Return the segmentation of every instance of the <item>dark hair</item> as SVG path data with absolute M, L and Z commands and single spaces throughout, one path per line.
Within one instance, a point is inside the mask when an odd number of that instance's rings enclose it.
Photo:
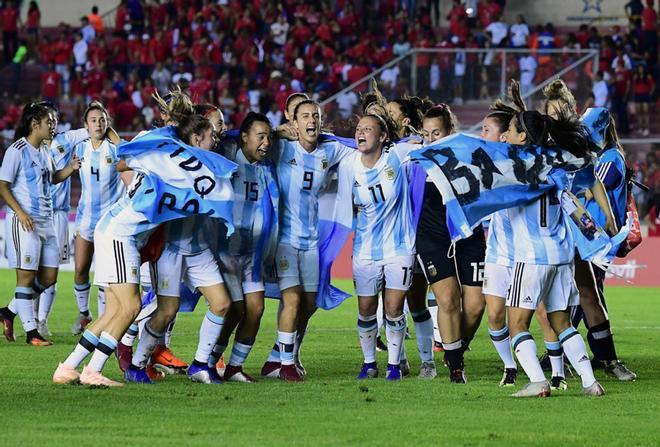
M 373 119 L 377 122 L 379 127 L 380 127 L 381 132 L 385 132 L 388 136 L 388 140 L 389 139 L 389 135 L 387 123 L 385 121 L 380 115 L 374 114 L 367 114 L 362 116 L 362 118 L 368 117 Z
M 270 120 L 264 114 L 256 112 L 251 111 L 247 115 L 242 122 L 240 128 L 240 134 L 246 133 L 247 134 L 251 129 L 255 122 L 261 122 L 266 124 L 270 127 L 272 127 Z
M 307 94 L 300 92 L 295 92 L 297 93 L 293 93 L 288 96 L 285 102 L 285 110 L 287 110 L 289 106 L 289 105 L 293 100 L 297 98 L 301 98 L 305 101 L 311 100 Z
M 509 127 L 510 122 L 514 115 L 511 113 L 501 110 L 494 110 L 486 116 L 487 120 L 489 118 L 493 120 L 497 123 L 499 134 L 503 133 L 507 131 Z
M 543 90 L 543 94 L 546 99 L 544 106 L 544 112 L 548 114 L 548 103 L 552 100 L 560 101 L 567 106 L 566 112 L 570 112 L 574 114 L 577 107 L 575 98 L 562 79 L 556 79 L 546 86 Z
M 423 99 L 416 96 L 409 97 L 405 97 L 399 98 L 392 101 L 399 106 L 404 117 L 410 120 L 409 126 L 412 133 L 418 133 L 422 125 L 422 119 L 427 110 L 433 106 L 432 102 L 426 98 Z
M 443 102 L 428 109 L 424 115 L 422 119 L 432 119 L 437 118 L 441 119 L 445 127 L 447 135 L 453 134 L 458 130 L 459 126 L 457 118 L 448 105 Z
M 55 112 L 56 114 L 60 112 L 59 111 L 57 105 L 51 101 L 43 100 L 36 103 L 38 105 L 43 106 Z
M 294 109 L 293 119 L 297 118 L 298 111 L 300 107 L 304 105 L 311 104 L 315 106 L 320 110 L 320 105 L 315 101 L 309 99 L 305 100 L 304 100 L 297 104 L 295 108 Z
M 556 145 L 568 151 L 577 157 L 583 157 L 592 151 L 593 144 L 586 128 L 578 119 L 574 118 L 568 117 L 563 112 L 559 114 L 558 119 L 554 119 L 537 111 L 524 111 L 517 114 L 516 127 L 517 132 L 526 134 L 526 143 L 538 145 Z
M 362 102 L 362 112 L 366 115 L 377 115 L 385 122 L 388 136 L 391 141 L 398 139 L 396 132 L 397 126 L 387 111 L 387 100 L 383 95 L 379 89 L 376 80 L 372 78 L 372 91 L 361 96 Z M 369 108 L 373 109 L 368 112 Z
M 205 103 L 203 104 L 195 104 L 193 108 L 194 108 L 194 113 L 208 118 L 208 116 L 212 113 L 216 111 L 220 112 L 220 109 L 212 104 Z
M 44 106 L 36 103 L 32 103 L 24 107 L 23 111 L 15 129 L 15 139 L 17 140 L 24 137 L 28 137 L 31 132 L 31 125 L 33 121 L 40 122 L 44 117 L 48 117 L 51 110 Z
M 616 128 L 615 118 L 608 112 L 609 116 L 609 123 L 605 131 L 604 140 L 604 148 L 607 149 L 612 147 L 616 147 L 625 159 L 625 152 L 620 142 Z
M 187 144 L 191 144 L 191 139 L 193 134 L 201 135 L 207 130 L 212 128 L 212 124 L 209 119 L 199 115 L 193 114 L 184 117 L 175 128 L 175 131 L 179 139 L 180 139 Z
M 109 119 L 109 115 L 107 110 L 103 104 L 101 102 L 97 101 L 92 101 L 87 107 L 84 112 L 83 115 L 83 123 L 86 123 L 87 118 L 89 113 L 92 111 L 96 110 L 101 112 L 106 115 L 106 119 Z

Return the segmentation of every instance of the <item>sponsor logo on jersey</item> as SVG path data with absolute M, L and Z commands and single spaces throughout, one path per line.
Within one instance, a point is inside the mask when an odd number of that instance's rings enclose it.
M 386 176 L 389 181 L 394 180 L 395 176 L 395 173 L 391 167 L 387 167 L 385 171 L 386 172 Z
M 287 259 L 286 258 L 282 258 L 279 262 L 280 269 L 284 271 L 289 269 L 289 263 Z
M 579 362 L 586 362 L 584 361 L 590 362 L 589 358 L 585 355 L 583 355 L 579 360 Z
M 525 296 L 522 301 L 524 303 L 532 303 L 532 298 L 529 296 Z
M 361 186 L 359 182 L 356 180 L 355 179 L 353 186 L 355 187 L 359 187 Z
M 292 158 L 289 162 L 288 160 L 288 163 L 293 166 L 297 166 L 297 163 L 294 157 L 293 160 Z

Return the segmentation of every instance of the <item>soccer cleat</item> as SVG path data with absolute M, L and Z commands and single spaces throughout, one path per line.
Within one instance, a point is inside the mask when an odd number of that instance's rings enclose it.
M 453 383 L 465 384 L 467 383 L 467 379 L 466 377 L 463 369 L 456 369 L 451 371 L 450 372 L 449 376 L 450 378 L 450 382 Z
M 92 318 L 91 314 L 86 315 L 79 313 L 74 323 L 71 328 L 72 335 L 81 335 L 86 328 L 91 322 L 93 318 Z
M 530 382 L 524 386 L 521 390 L 511 395 L 513 397 L 549 397 L 551 394 L 551 390 L 550 385 L 547 380 L 537 382 Z
M 442 352 L 444 350 L 441 342 L 434 341 L 433 344 L 433 352 L 437 352 L 435 353 Z
M 132 365 L 124 371 L 124 378 L 126 382 L 141 384 L 153 384 L 153 382 L 149 376 L 145 368 L 139 368 Z
M 387 368 L 386 377 L 385 376 L 386 381 L 398 381 L 402 380 L 402 374 L 401 370 L 400 365 L 396 365 L 388 364 Z
M 225 381 L 229 381 L 245 383 L 256 383 L 256 381 L 250 376 L 244 372 L 241 366 L 228 365 L 225 369 L 223 377 Z
M 593 396 L 602 396 L 606 393 L 605 392 L 604 388 L 596 381 L 591 386 L 583 388 L 583 393 L 584 395 Z
M 80 373 L 73 368 L 63 363 L 59 363 L 57 368 L 53 375 L 52 381 L 56 384 L 69 384 L 78 383 L 80 379 Z
M 96 388 L 117 387 L 121 387 L 125 384 L 118 382 L 114 381 L 108 378 L 103 376 L 100 372 L 97 372 L 88 367 L 85 367 L 80 375 L 80 383 L 89 387 Z
M 301 376 L 306 376 L 306 370 L 302 363 L 301 363 L 299 359 L 296 359 L 295 362 L 296 369 L 297 369 Z
M 505 368 L 502 378 L 499 384 L 500 387 L 509 387 L 514 386 L 517 378 L 517 368 Z
M 272 362 L 266 361 L 261 370 L 261 376 L 268 378 L 278 378 L 281 367 L 281 362 Z
M 145 369 L 147 374 L 152 381 L 159 381 L 165 378 L 165 373 L 162 372 L 157 370 L 150 364 L 148 364 Z
M 16 341 L 16 337 L 15 339 L 13 324 L 15 316 L 12 316 L 6 308 L 0 308 L 0 322 L 2 322 L 3 328 L 3 333 L 5 337 L 8 341 L 12 342 Z
M 386 343 L 384 343 L 380 335 L 378 335 L 376 341 L 376 350 L 380 352 L 387 352 L 388 349 Z
M 117 345 L 115 352 L 115 354 L 118 360 L 119 366 L 122 372 L 126 372 L 131 364 L 133 351 L 132 346 L 125 345 L 120 341 Z
M 550 381 L 550 385 L 552 390 L 561 391 L 567 390 L 568 386 L 566 381 L 564 377 L 557 376 L 553 376 Z
M 222 383 L 216 371 L 214 375 L 208 365 L 198 365 L 194 363 L 190 365 L 187 371 L 187 375 L 192 382 L 207 384 L 220 384 Z
M 189 366 L 186 362 L 176 357 L 169 348 L 159 344 L 154 350 L 151 356 L 151 362 L 156 369 L 170 375 L 179 373 L 183 374 Z
M 616 360 L 609 362 L 602 362 L 603 364 L 605 373 L 609 376 L 617 378 L 620 381 L 635 381 L 637 377 L 635 373 L 631 371 L 620 361 Z
M 402 360 L 401 359 L 399 366 L 400 366 L 400 370 L 403 377 L 407 377 L 410 373 L 411 371 L 410 364 L 407 358 L 406 358 Z
M 304 376 L 300 372 L 295 365 L 286 365 L 282 364 L 279 373 L 278 378 L 281 380 L 293 382 L 300 382 L 304 380 Z
M 224 375 L 224 372 L 227 365 L 225 363 L 224 356 L 221 356 L 215 366 L 216 369 L 219 375 Z
M 41 336 L 45 338 L 50 336 L 51 338 L 52 334 L 49 329 L 46 321 L 39 321 L 37 326 L 37 330 Z
M 209 379 L 210 377 L 212 383 L 217 384 L 222 384 L 223 380 L 223 379 L 215 368 L 209 367 Z
M 412 337 L 411 335 L 408 327 L 406 327 L 405 336 L 405 340 L 409 340 L 413 338 Z
M 50 346 L 53 344 L 52 341 L 44 339 L 35 329 L 26 334 L 26 343 L 32 346 L 37 346 L 41 347 Z
M 369 379 L 378 377 L 379 373 L 376 362 L 370 363 L 363 363 L 362 367 L 357 377 L 358 380 Z
M 436 377 L 437 375 L 437 371 L 434 362 L 430 361 L 432 362 L 423 362 L 421 366 L 420 372 L 418 376 L 418 378 L 423 379 L 432 379 Z

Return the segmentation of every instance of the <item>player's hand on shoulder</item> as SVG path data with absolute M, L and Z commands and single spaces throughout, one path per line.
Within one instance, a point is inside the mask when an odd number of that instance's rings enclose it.
M 293 141 L 298 139 L 298 133 L 296 129 L 289 123 L 284 123 L 277 127 L 276 132 L 279 137 L 282 138 Z

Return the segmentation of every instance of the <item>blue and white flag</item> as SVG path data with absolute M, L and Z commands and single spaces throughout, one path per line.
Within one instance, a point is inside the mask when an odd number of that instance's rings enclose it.
M 447 210 L 447 225 L 452 241 L 469 237 L 481 220 L 498 210 L 528 203 L 554 188 L 563 189 L 569 184 L 568 172 L 574 172 L 588 165 L 591 160 L 577 158 L 567 152 L 539 146 L 520 146 L 503 143 L 491 142 L 464 134 L 454 134 L 410 153 L 411 159 L 418 161 L 440 192 Z
M 148 188 L 140 188 L 144 193 L 134 198 L 133 208 L 144 215 L 152 223 L 159 223 L 178 218 L 199 214 L 222 219 L 228 227 L 228 234 L 233 233 L 232 214 L 233 191 L 230 178 L 238 165 L 217 154 L 190 146 L 177 139 L 171 127 L 166 127 L 149 132 L 130 142 L 122 143 L 117 150 L 117 155 L 125 160 L 128 167 L 142 174 L 142 185 L 147 184 Z M 132 199 L 131 191 L 127 192 Z

